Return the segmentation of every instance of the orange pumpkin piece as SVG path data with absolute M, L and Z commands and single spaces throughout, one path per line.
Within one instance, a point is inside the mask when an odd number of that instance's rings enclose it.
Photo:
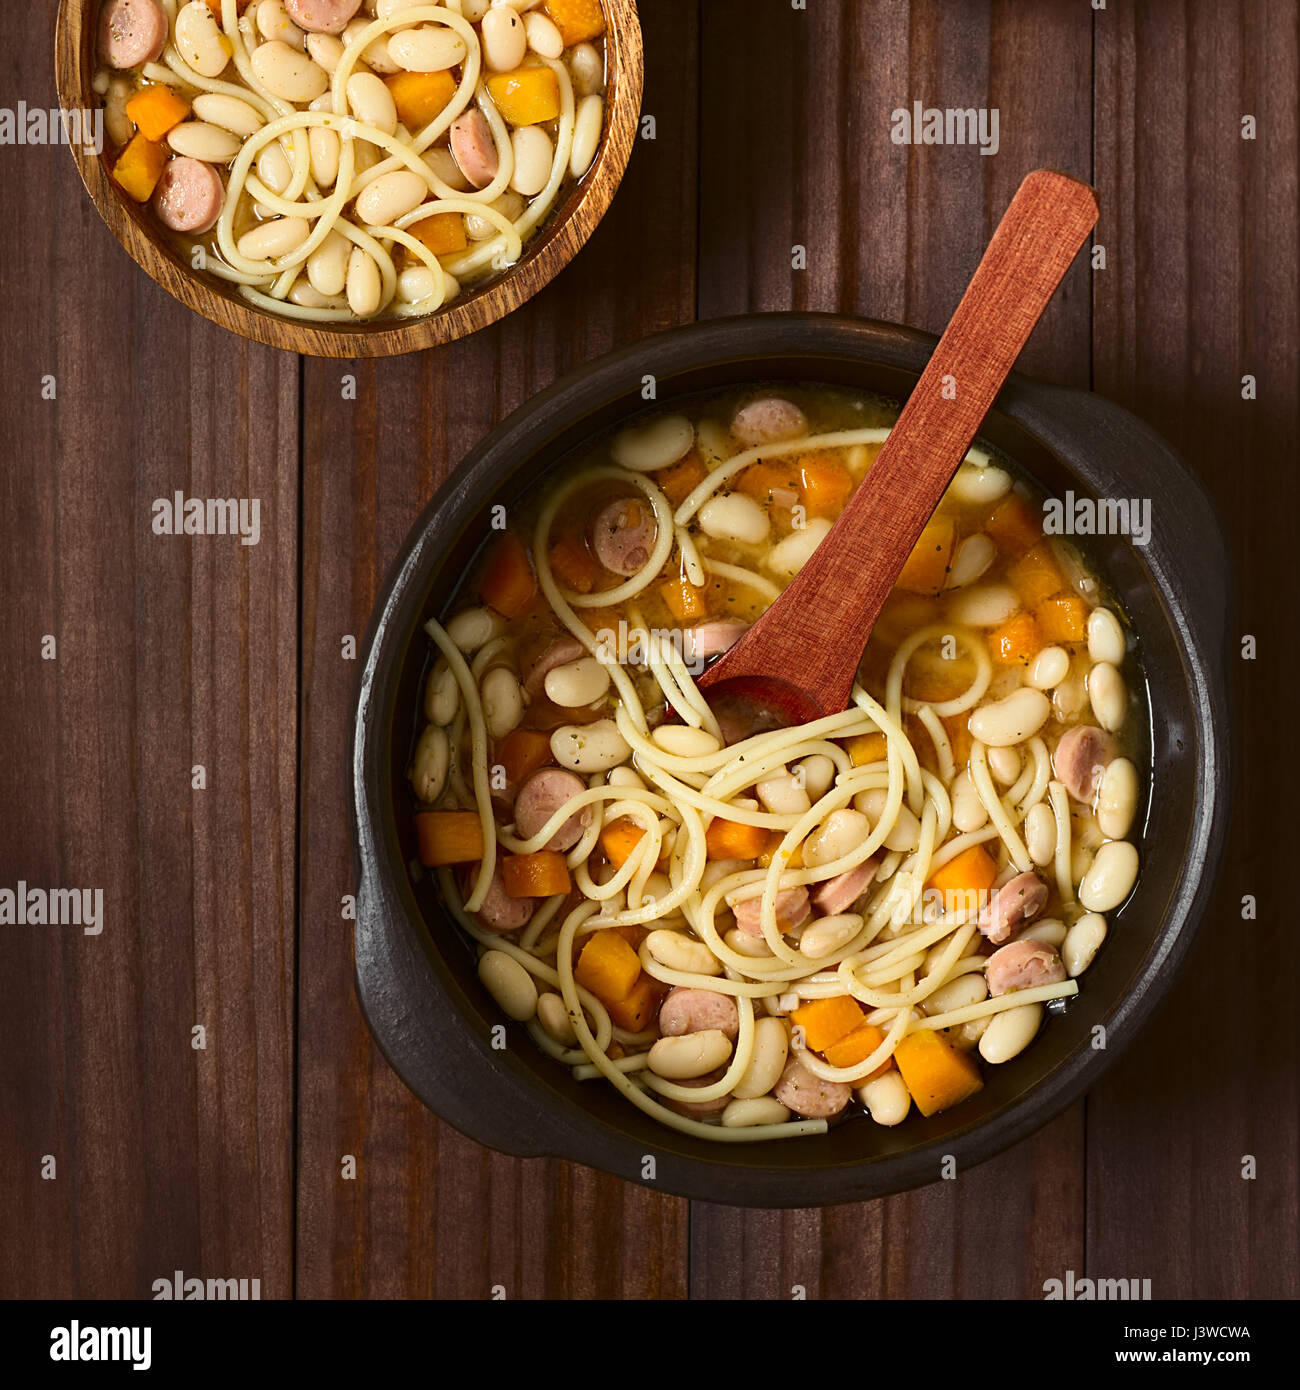
M 480 597 L 491 607 L 504 616 L 515 618 L 523 616 L 531 607 L 537 595 L 537 586 L 525 546 L 513 532 L 505 532 L 496 544 L 480 588 Z
M 705 589 L 694 586 L 683 577 L 663 583 L 659 587 L 659 591 L 672 616 L 679 621 L 685 622 L 696 621 L 706 616 L 708 611 Z
M 1012 556 L 1020 556 L 1037 542 L 1041 535 L 1041 525 L 1030 506 L 1021 496 L 1013 492 L 1000 501 L 985 522 L 983 529 L 997 544 L 1001 550 Z
M 1005 666 L 1027 665 L 1043 646 L 1042 634 L 1033 616 L 1025 611 L 1016 614 L 991 632 L 988 639 L 991 654 L 995 662 Z
M 513 898 L 536 898 L 567 894 L 573 886 L 564 854 L 555 851 L 541 850 L 528 854 L 505 856 L 500 864 L 502 882 L 507 895 Z
M 851 761 L 855 767 L 886 760 L 888 751 L 888 742 L 884 733 L 871 733 L 856 736 L 848 740 L 846 745 Z
M 814 516 L 829 517 L 838 515 L 853 490 L 853 480 L 848 468 L 831 453 L 816 453 L 802 456 L 799 460 L 801 497 L 808 514 Z
M 810 1050 L 824 1054 L 826 1049 L 857 1029 L 865 1021 L 858 1002 L 848 995 L 840 995 L 810 1000 L 791 1012 L 790 1017 L 796 1025 L 802 1028 L 806 1045 Z
M 562 585 L 573 592 L 585 594 L 592 592 L 601 574 L 601 567 L 588 548 L 585 538 L 577 533 L 569 533 L 559 538 L 552 546 L 548 557 L 552 572 Z
M 437 811 L 419 813 L 415 816 L 420 863 L 427 867 L 440 867 L 480 861 L 485 853 L 482 826 L 477 811 Z
M 778 460 L 774 461 L 759 461 L 742 470 L 735 480 L 738 490 L 762 505 L 770 504 L 782 507 L 791 507 L 800 501 L 802 481 L 799 469 L 794 464 Z
M 469 244 L 463 216 L 456 212 L 443 212 L 429 215 L 411 224 L 406 229 L 410 235 L 422 243 L 433 256 L 441 256 L 465 250 Z
M 607 823 L 600 832 L 600 842 L 607 859 L 617 869 L 622 867 L 640 842 L 645 833 L 645 829 L 630 817 L 624 816 Z
M 757 857 L 757 866 L 765 868 L 770 865 L 774 856 L 779 849 L 784 838 L 784 831 L 773 831 L 769 833 L 763 849 Z M 785 864 L 786 868 L 794 869 L 803 868 L 802 845 L 797 845 Z
M 936 595 L 942 590 L 949 570 L 955 537 L 955 522 L 948 516 L 934 516 L 929 521 L 904 565 L 896 583 L 896 587 L 921 594 Z
M 960 715 L 940 718 L 948 735 L 954 761 L 958 772 L 967 766 L 969 759 L 973 740 L 968 727 L 968 715 Z
M 983 1082 L 978 1065 L 971 1056 L 955 1048 L 931 1028 L 906 1035 L 895 1049 L 894 1058 L 908 1091 L 923 1116 L 929 1117 L 953 1106 L 968 1098 L 982 1088 Z
M 1046 600 L 1035 609 L 1035 616 L 1045 642 L 1078 642 L 1086 640 L 1090 610 L 1088 604 L 1077 594 L 1060 594 Z
M 545 10 L 560 31 L 561 37 L 566 47 L 598 37 L 605 32 L 605 19 L 599 0 L 546 0 Z
M 516 787 L 534 772 L 547 765 L 553 761 L 549 737 L 546 733 L 532 729 L 516 728 L 498 742 L 495 749 L 495 762 L 503 768 L 508 783 Z
M 513 127 L 544 123 L 558 118 L 560 111 L 560 95 L 557 75 L 548 66 L 521 67 L 512 71 L 494 74 L 487 79 L 488 90 L 502 117 Z
M 827 1062 L 833 1066 L 841 1068 L 855 1066 L 866 1060 L 883 1042 L 885 1036 L 881 1029 L 870 1023 L 863 1021 L 851 1032 L 838 1039 L 824 1050 L 823 1054 Z M 894 1067 L 892 1056 L 855 1085 L 882 1075 Z
M 190 114 L 190 104 L 165 84 L 153 84 L 138 91 L 126 104 L 126 113 L 142 133 L 150 140 L 156 142 L 161 141 L 166 134 Z
M 997 875 L 996 863 L 980 845 L 974 845 L 963 851 L 934 872 L 928 881 L 927 887 L 942 892 L 946 901 L 963 910 L 969 910 L 970 904 L 967 894 L 987 892 Z
M 169 157 L 168 148 L 151 140 L 140 130 L 121 153 L 113 167 L 113 177 L 128 196 L 138 203 L 146 203 L 153 195 Z
M 640 961 L 636 951 L 615 929 L 603 928 L 591 933 L 582 947 L 574 971 L 575 981 L 607 1005 L 627 999 L 635 987 L 642 973 Z
M 714 860 L 737 859 L 746 860 L 755 859 L 762 853 L 766 845 L 768 832 L 764 828 L 716 817 L 710 824 L 706 832 L 707 857 Z
M 392 96 L 400 121 L 414 132 L 430 124 L 444 110 L 456 91 L 457 82 L 448 69 L 430 72 L 398 72 L 383 79 Z
M 1046 599 L 1059 592 L 1065 586 L 1065 578 L 1056 560 L 1049 542 L 1045 539 L 1037 542 L 1019 559 L 1009 567 L 1008 578 L 1019 594 L 1026 608 L 1032 609 Z
M 632 1032 L 641 1032 L 647 1029 L 660 1001 L 667 990 L 666 986 L 649 975 L 643 973 L 625 998 L 608 1002 L 606 1007 L 614 1025 Z
M 707 476 L 707 471 L 698 454 L 692 449 L 680 460 L 667 468 L 655 471 L 652 476 L 674 508 L 680 506 L 690 494 Z

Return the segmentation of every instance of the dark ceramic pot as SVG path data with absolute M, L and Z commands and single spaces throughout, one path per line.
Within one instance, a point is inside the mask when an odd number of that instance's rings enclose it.
M 1221 532 L 1206 496 L 1166 443 L 1134 416 L 1094 395 L 1011 377 L 981 435 L 1021 464 L 1051 493 L 1152 499 L 1152 531 L 1145 548 L 1117 536 L 1094 538 L 1087 548 L 1115 589 L 1139 636 L 1152 716 L 1147 732 L 1153 775 L 1140 842 L 1143 873 L 1076 998 L 1014 1062 L 987 1069 L 984 1090 L 952 1111 L 885 1130 L 860 1117 L 815 1138 L 735 1145 L 704 1142 L 661 1127 L 598 1082 L 578 1083 L 537 1049 L 519 1025 L 508 1024 L 508 1047 L 494 1051 L 490 1036 L 503 1017 L 477 979 L 472 951 L 441 906 L 429 878 L 413 886 L 406 865 L 415 857 L 412 812 L 405 776 L 430 647 L 420 622 L 446 609 L 485 535 L 488 505 L 518 498 L 572 450 L 643 408 L 643 378 L 655 377 L 658 409 L 689 395 L 756 382 L 830 382 L 904 400 L 933 349 L 934 338 L 900 326 L 822 315 L 780 313 L 688 325 L 621 349 L 560 380 L 511 415 L 471 452 L 418 519 L 381 595 L 366 639 L 352 753 L 353 813 L 360 873 L 356 943 L 357 990 L 369 1024 L 390 1064 L 419 1098 L 455 1127 L 484 1144 L 518 1156 L 560 1156 L 642 1182 L 645 1156 L 654 1155 L 654 1187 L 691 1198 L 765 1207 L 823 1205 L 875 1197 L 935 1180 L 947 1154 L 963 1167 L 985 1160 L 1043 1125 L 1092 1085 L 1123 1049 L 1168 987 L 1204 911 L 1228 824 L 1229 720 L 1224 651 L 1230 568 Z M 1093 1046 L 1096 1028 L 1105 1028 L 1105 1048 Z

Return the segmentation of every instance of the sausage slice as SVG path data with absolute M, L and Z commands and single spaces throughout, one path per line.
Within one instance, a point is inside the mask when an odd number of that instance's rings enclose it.
M 1066 978 L 1065 968 L 1055 947 L 1047 943 L 1033 940 L 1019 940 L 1002 947 L 990 956 L 985 967 L 986 982 L 991 996 L 999 996 L 1015 990 L 1027 989 L 1059 982 Z
M 772 1091 L 772 1095 L 789 1109 L 806 1118 L 815 1119 L 830 1118 L 840 1113 L 847 1105 L 853 1092 L 847 1084 L 824 1080 L 814 1075 L 797 1057 L 790 1060 Z
M 525 926 L 532 916 L 535 904 L 534 900 L 510 897 L 506 892 L 498 863 L 495 870 L 482 906 L 475 915 L 478 922 L 486 931 L 503 934 L 515 931 Z
M 1052 759 L 1056 775 L 1076 799 L 1091 805 L 1104 769 L 1117 755 L 1117 745 L 1110 735 L 1098 728 L 1088 725 L 1081 725 L 1070 729 L 1059 740 Z
M 847 912 L 852 905 L 868 888 L 876 873 L 877 865 L 873 858 L 864 863 L 817 886 L 813 891 L 812 900 L 823 914 L 833 916 Z
M 456 118 L 450 128 L 450 146 L 455 161 L 467 180 L 476 188 L 486 187 L 497 175 L 499 168 L 498 150 L 489 125 L 481 110 L 474 106 Z
M 551 767 L 535 772 L 521 785 L 514 804 L 514 820 L 517 833 L 522 839 L 530 839 L 542 829 L 550 818 L 571 800 L 586 790 L 586 785 L 577 775 L 564 769 Z M 585 811 L 569 817 L 543 848 L 547 850 L 563 852 L 573 847 L 581 838 L 586 820 Z
M 579 659 L 588 653 L 576 638 L 566 634 L 557 638 L 546 647 L 525 673 L 522 683 L 526 693 L 535 698 L 543 692 L 546 675 L 553 669 Z
M 808 889 L 801 887 L 779 891 L 776 898 L 775 911 L 777 923 L 782 933 L 793 931 L 804 924 L 812 916 Z M 730 903 L 739 928 L 744 934 L 758 937 L 762 937 L 761 896 Z
M 705 1118 L 719 1114 L 725 1109 L 732 1099 L 733 1094 L 729 1093 L 712 1101 L 698 1102 L 687 1102 L 656 1094 L 655 1098 L 662 1104 L 682 1115 L 692 1118 Z M 702 1088 L 713 1084 L 725 1074 L 721 1068 L 697 1078 L 677 1081 L 675 1084 L 688 1088 Z
M 168 160 L 153 196 L 153 206 L 157 217 L 172 231 L 196 236 L 209 232 L 219 219 L 224 203 L 225 190 L 220 175 L 213 165 L 185 156 L 179 156 Z
M 610 504 L 598 514 L 593 527 L 593 548 L 602 565 L 613 573 L 627 577 L 637 574 L 649 561 L 656 540 L 657 526 L 653 512 L 645 501 L 625 497 Z
M 136 68 L 161 57 L 167 43 L 169 31 L 167 18 L 157 0 L 107 0 L 100 12 L 98 42 L 100 58 L 109 66 L 121 70 Z
M 674 987 L 663 1000 L 659 1013 L 659 1030 L 662 1037 L 670 1037 L 712 1029 L 718 1029 L 734 1040 L 738 1034 L 738 1010 L 733 998 L 717 991 L 684 987 Z
M 794 439 L 808 433 L 809 423 L 803 411 L 792 402 L 783 398 L 773 396 L 756 399 L 739 408 L 732 419 L 731 434 L 740 443 L 750 447 Z
M 995 944 L 1006 942 L 1015 930 L 1038 915 L 1046 904 L 1049 894 L 1048 886 L 1031 871 L 1015 876 L 997 892 L 980 920 L 979 929 L 989 941 Z
M 340 34 L 361 8 L 361 0 L 284 0 L 286 11 L 293 22 L 300 28 L 311 32 L 334 35 Z
M 683 633 L 683 658 L 688 662 L 704 662 L 722 655 L 732 647 L 748 629 L 749 624 L 737 619 L 719 619 L 699 624 Z

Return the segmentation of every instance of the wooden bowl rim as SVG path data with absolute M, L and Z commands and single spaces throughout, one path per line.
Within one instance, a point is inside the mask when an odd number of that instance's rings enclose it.
M 601 0 L 606 16 L 606 125 L 595 160 L 579 186 L 557 207 L 511 271 L 465 294 L 429 316 L 408 320 L 382 319 L 359 325 L 310 324 L 276 316 L 241 301 L 233 287 L 229 290 L 190 269 L 147 220 L 147 206 L 131 203 L 110 178 L 105 156 L 69 143 L 80 177 L 100 216 L 136 264 L 174 298 L 212 322 L 253 341 L 306 355 L 333 358 L 359 358 L 398 355 L 447 344 L 498 321 L 546 286 L 582 248 L 610 206 L 629 161 L 638 123 L 643 89 L 643 45 L 636 0 Z M 96 109 L 100 100 L 89 87 L 95 64 L 89 59 L 93 37 L 88 17 L 100 0 L 59 0 L 55 33 L 55 75 L 58 100 L 62 109 Z

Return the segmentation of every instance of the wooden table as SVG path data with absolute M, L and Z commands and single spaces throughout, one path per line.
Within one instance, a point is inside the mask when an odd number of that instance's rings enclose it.
M 305 361 L 241 342 L 184 311 L 133 268 L 88 205 L 65 149 L 4 148 L 0 640 L 0 885 L 101 886 L 107 924 L 97 937 L 58 927 L 0 927 L 0 1294 L 142 1296 L 171 1274 L 260 1278 L 262 1296 L 591 1298 L 808 1297 L 1038 1297 L 1053 1276 L 1149 1277 L 1156 1297 L 1297 1296 L 1297 1001 L 1300 952 L 1293 897 L 1296 444 L 1299 355 L 1296 0 L 1227 5 L 1211 0 L 954 0 L 658 1 L 643 4 L 653 138 L 641 139 L 611 213 L 575 264 L 507 321 L 441 352 L 377 363 Z M 410 523 L 437 483 L 488 427 L 556 376 L 618 344 L 696 317 L 787 307 L 845 311 L 940 330 L 1020 177 L 1044 164 L 1090 179 L 1099 189 L 1104 270 L 1077 263 L 1020 362 L 1028 373 L 1096 390 L 1135 410 L 1170 438 L 1212 490 L 1237 553 L 1237 627 L 1258 644 L 1253 659 L 1236 660 L 1240 783 L 1227 866 L 1190 963 L 1145 1033 L 1093 1093 L 1030 1141 L 955 1180 L 870 1205 L 776 1213 L 693 1205 L 559 1161 L 516 1161 L 481 1149 L 423 1111 L 378 1056 L 353 997 L 345 756 L 356 663 L 345 654 Z M 261 542 L 154 535 L 150 504 L 175 493 L 261 499 Z M 52 105 L 52 4 L 12 7 L 4 104 Z M 890 112 L 912 104 L 997 109 L 999 150 L 892 144 Z

